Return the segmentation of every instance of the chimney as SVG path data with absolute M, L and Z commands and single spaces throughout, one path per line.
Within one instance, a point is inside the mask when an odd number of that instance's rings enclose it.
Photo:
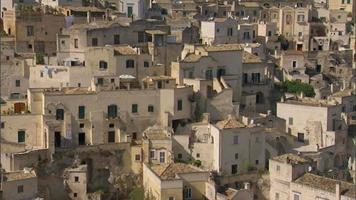
M 346 89 L 346 81 L 347 80 L 343 79 L 342 91 Z
M 340 190 L 340 183 L 336 183 L 336 190 L 335 188 L 336 193 L 335 196 L 336 194 L 335 199 L 336 200 L 340 200 L 340 193 L 341 195 Z
M 250 188 L 250 183 L 249 182 L 245 182 L 244 185 L 244 189 L 249 190 Z
M 334 92 L 334 84 L 332 82 L 330 85 L 330 91 L 332 95 Z
M 202 120 L 203 123 L 210 123 L 210 113 L 203 113 Z
M 89 11 L 87 11 L 87 23 L 90 23 L 91 21 L 91 12 Z
M 304 92 L 301 92 L 300 94 L 300 98 L 303 99 L 304 97 Z

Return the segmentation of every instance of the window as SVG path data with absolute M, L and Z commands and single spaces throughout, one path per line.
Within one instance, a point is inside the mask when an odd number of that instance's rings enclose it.
M 79 177 L 77 176 L 74 177 L 75 181 L 74 179 L 75 182 L 79 182 Z
M 253 12 L 253 16 L 257 16 L 257 11 L 255 9 Z
M 232 36 L 233 34 L 233 28 L 228 28 L 227 33 L 228 36 Z
M 292 61 L 292 67 L 295 68 L 297 67 L 297 61 Z
M 169 197 L 169 199 L 167 200 L 175 200 L 175 198 L 173 197 Z
M 138 34 L 138 42 L 140 43 L 145 42 L 145 32 L 141 31 L 139 31 Z
M 298 37 L 302 37 L 303 35 L 303 33 L 302 32 L 298 32 Z
M 247 84 L 248 82 L 248 74 L 247 73 L 243 73 L 243 80 L 244 84 Z
M 218 29 L 216 29 L 216 31 L 218 34 L 220 30 Z
M 289 25 L 291 24 L 291 19 L 292 21 L 291 15 L 286 15 L 286 24 Z
M 213 71 L 211 69 L 207 69 L 209 70 L 206 70 L 205 75 L 205 79 L 208 80 L 212 80 L 213 78 Z
M 32 26 L 28 26 L 26 27 L 27 29 L 27 36 L 33 36 L 34 34 L 34 27 Z
M 110 81 L 111 83 L 115 83 L 115 79 L 112 78 Z
M 189 187 L 185 187 L 183 191 L 183 194 L 184 200 L 188 200 L 192 198 L 192 189 Z
M 117 105 L 109 105 L 108 108 L 108 116 L 109 118 L 113 118 L 117 117 Z
M 259 137 L 256 137 L 255 139 L 255 143 L 259 143 Z
M 299 194 L 294 194 L 293 196 L 293 200 L 299 200 L 300 198 L 299 199 Z
M 200 158 L 200 153 L 197 153 L 196 156 L 198 158 Z
M 24 186 L 22 185 L 18 185 L 17 188 L 17 193 L 23 193 L 24 191 Z
M 99 62 L 99 69 L 102 70 L 106 70 L 108 65 L 109 64 L 105 61 L 101 60 Z
M 149 62 L 148 61 L 144 61 L 144 68 L 148 68 L 149 66 Z
M 5 128 L 5 122 L 1 122 L 1 129 Z
M 138 105 L 136 104 L 132 104 L 132 113 L 137 113 L 138 111 Z
M 25 141 L 25 131 L 23 130 L 19 130 L 18 133 L 18 143 L 24 143 Z
M 56 120 L 64 120 L 64 109 L 57 109 L 56 112 Z
M 250 35 L 249 32 L 245 32 L 244 31 L 243 36 L 244 41 L 246 39 L 250 39 Z
M 114 44 L 120 44 L 120 35 L 114 35 Z
M 275 193 L 275 200 L 279 200 L 280 198 L 279 197 L 279 193 Z
M 134 68 L 134 60 L 126 60 L 126 68 Z
M 135 156 L 135 161 L 140 161 L 140 156 L 141 155 L 137 154 Z
M 237 164 L 235 164 L 231 166 L 231 174 L 236 174 L 237 172 Z
M 148 108 L 148 112 L 154 112 L 154 106 L 153 105 L 149 105 Z
M 115 126 L 115 124 L 114 123 L 110 123 L 109 126 L 109 128 L 114 128 Z
M 85 126 L 85 124 L 84 123 L 80 123 L 79 126 L 80 128 L 84 128 Z
M 132 134 L 132 139 L 135 140 L 137 139 L 137 134 L 138 133 L 134 132 Z
M 303 15 L 298 15 L 297 17 L 297 21 L 300 22 L 304 22 L 305 18 L 305 16 Z
M 163 163 L 165 162 L 165 152 L 160 152 L 160 162 Z
M 252 77 L 250 78 L 252 78 L 252 82 L 255 83 L 260 83 L 260 73 L 252 73 Z
M 238 153 L 235 153 L 235 159 L 238 159 L 239 156 Z
M 19 80 L 15 80 L 15 85 L 16 87 L 20 87 L 21 83 L 21 81 Z
M 77 44 L 79 43 L 78 40 L 79 39 L 74 39 L 74 48 L 78 48 L 79 45 Z
M 178 111 L 182 111 L 183 107 L 183 101 L 182 100 L 178 100 L 177 105 L 177 109 Z
M 78 118 L 80 119 L 84 119 L 85 117 L 85 106 L 79 106 L 78 109 Z
M 289 117 L 289 125 L 293 125 L 293 118 L 291 117 Z
M 78 196 L 77 193 L 73 193 L 73 197 L 77 197 Z
M 268 31 L 268 36 L 271 37 L 272 35 L 272 31 Z
M 131 6 L 127 6 L 127 17 L 132 17 L 133 15 L 133 7 Z
M 259 164 L 259 160 L 255 160 L 255 165 L 258 165 Z
M 32 44 L 28 44 L 28 49 L 32 49 Z
M 153 159 L 155 158 L 155 152 L 156 151 L 152 150 L 150 152 L 150 158 Z
M 98 46 L 98 39 L 96 38 L 92 38 L 92 46 Z
M 103 85 L 104 81 L 104 79 L 102 78 L 98 78 L 97 81 L 97 85 Z
M 233 139 L 233 144 L 238 144 L 239 143 L 239 139 L 238 136 L 234 136 Z
M 177 157 L 179 158 L 177 159 L 182 159 L 182 154 L 180 153 L 178 153 Z

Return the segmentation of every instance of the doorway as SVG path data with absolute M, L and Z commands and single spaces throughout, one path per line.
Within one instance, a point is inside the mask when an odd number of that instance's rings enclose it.
M 108 143 L 114 143 L 115 141 L 115 131 L 109 131 L 108 134 Z
M 25 103 L 20 102 L 18 103 L 14 103 L 14 112 L 17 113 L 22 113 L 20 112 L 25 111 Z
M 61 132 L 55 132 L 55 147 L 61 147 Z
M 79 133 L 78 136 L 78 144 L 81 145 L 85 145 L 85 133 Z
M 304 133 L 298 133 L 298 141 L 300 142 L 304 142 Z
M 127 9 L 127 15 L 128 17 L 132 17 L 133 13 L 133 7 L 132 6 L 128 6 Z

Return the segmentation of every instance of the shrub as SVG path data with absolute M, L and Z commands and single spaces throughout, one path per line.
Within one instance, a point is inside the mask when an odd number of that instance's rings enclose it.
M 44 58 L 43 54 L 39 53 L 37 53 L 36 56 L 36 64 L 44 64 Z
M 308 97 L 314 97 L 315 95 L 314 89 L 311 85 L 304 83 L 298 82 L 300 81 L 288 81 L 288 80 L 283 82 L 281 87 L 284 92 L 292 93 L 297 94 L 298 94 L 302 92 Z

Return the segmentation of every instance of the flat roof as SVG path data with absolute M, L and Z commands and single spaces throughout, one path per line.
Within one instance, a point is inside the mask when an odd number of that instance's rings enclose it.
M 303 164 L 310 163 L 313 161 L 309 158 L 305 157 L 290 153 L 289 153 L 278 156 L 274 157 L 273 156 L 272 160 L 279 162 L 290 164 Z
M 7 172 L 3 173 L 3 180 L 6 181 L 11 181 L 27 179 L 36 177 L 36 175 L 35 171 L 31 169 L 32 170 L 27 171 L 27 170 L 16 171 L 12 172 Z

